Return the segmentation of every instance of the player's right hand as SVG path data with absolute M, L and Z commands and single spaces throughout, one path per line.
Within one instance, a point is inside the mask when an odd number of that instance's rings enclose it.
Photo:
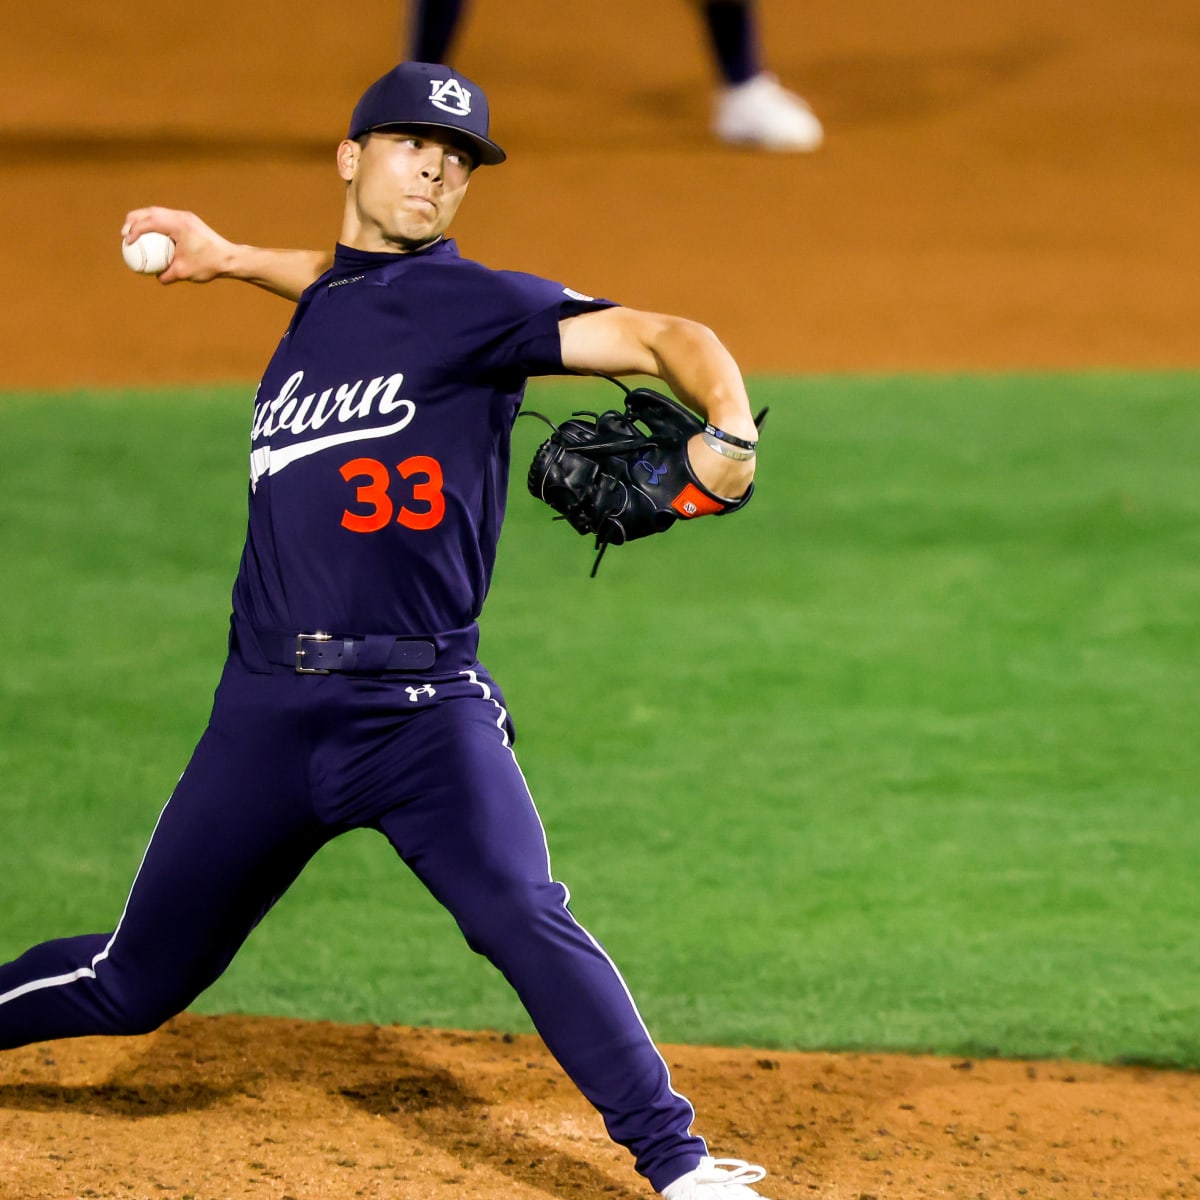
M 184 281 L 203 283 L 225 276 L 230 272 L 236 251 L 235 245 L 215 232 L 194 213 L 157 206 L 134 209 L 127 214 L 121 232 L 126 244 L 151 231 L 167 235 L 176 243 L 174 257 L 170 266 L 157 277 L 160 283 L 167 284 Z

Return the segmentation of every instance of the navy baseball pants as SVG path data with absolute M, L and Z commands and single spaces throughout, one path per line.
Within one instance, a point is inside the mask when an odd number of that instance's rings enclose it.
M 690 1130 L 693 1108 L 671 1088 L 669 1075 L 613 962 L 568 910 L 568 889 L 552 878 L 543 827 L 511 749 L 511 726 L 499 690 L 480 665 L 449 675 L 399 678 L 300 675 L 285 668 L 255 673 L 233 653 L 223 673 L 208 726 L 154 830 L 115 932 L 67 938 L 38 945 L 0 969 L 0 1049 L 69 1036 L 148 1033 L 182 1010 L 223 972 L 247 936 L 323 844 L 351 828 L 376 828 L 456 920 L 471 948 L 487 957 L 512 984 L 550 1051 L 602 1116 L 611 1137 L 634 1153 L 638 1169 L 658 1190 L 695 1166 L 708 1149 Z

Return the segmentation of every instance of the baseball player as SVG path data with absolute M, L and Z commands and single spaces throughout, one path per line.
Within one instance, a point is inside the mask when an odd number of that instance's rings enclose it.
M 734 145 L 778 151 L 812 152 L 820 147 L 824 139 L 824 127 L 807 103 L 799 96 L 783 87 L 763 63 L 757 0 L 691 0 L 698 14 L 720 85 L 713 102 L 712 132 L 719 140 Z M 407 57 L 417 61 L 446 62 L 469 0 L 411 0 L 405 49 Z
M 488 104 L 479 86 L 446 67 L 406 62 L 364 92 L 335 158 L 346 196 L 335 254 L 233 246 L 192 214 L 151 208 L 128 215 L 127 241 L 151 229 L 173 236 L 178 249 L 164 281 L 243 278 L 296 301 L 294 313 L 257 389 L 251 430 L 248 532 L 233 593 L 229 650 L 207 727 L 155 827 L 115 930 L 45 942 L 0 969 L 0 1049 L 61 1037 L 148 1032 L 182 1010 L 223 972 L 241 944 L 321 846 L 351 828 L 377 829 L 515 989 L 546 1044 L 654 1189 L 672 1200 L 742 1200 L 765 1172 L 740 1160 L 712 1158 L 614 963 L 568 908 L 569 892 L 552 874 L 544 831 L 513 752 L 513 728 L 501 690 L 477 658 L 477 620 L 490 580 L 505 503 L 511 430 L 528 376 L 568 372 L 643 373 L 659 377 L 740 448 L 734 456 L 720 438 L 696 436 L 686 450 L 697 478 L 716 495 L 734 500 L 751 486 L 756 432 L 737 365 L 709 330 L 682 319 L 630 310 L 531 275 L 495 271 L 463 258 L 445 235 L 478 164 L 500 164 L 506 154 L 489 136 Z

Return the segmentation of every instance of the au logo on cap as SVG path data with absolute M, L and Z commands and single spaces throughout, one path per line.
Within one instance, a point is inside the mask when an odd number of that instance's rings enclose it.
M 433 105 L 441 110 L 457 116 L 466 116 L 470 114 L 471 91 L 463 87 L 457 79 L 452 78 L 445 80 L 430 80 L 431 89 L 429 100 Z

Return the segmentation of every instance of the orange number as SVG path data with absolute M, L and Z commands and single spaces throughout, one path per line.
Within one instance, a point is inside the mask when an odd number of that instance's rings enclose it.
M 377 531 L 383 528 L 391 521 L 394 510 L 393 504 L 387 493 L 389 478 L 387 469 L 377 459 L 359 458 L 344 464 L 340 469 L 341 476 L 348 482 L 355 478 L 365 476 L 370 482 L 356 487 L 356 501 L 371 508 L 369 513 L 362 515 L 344 510 L 341 521 L 342 526 L 355 533 L 367 533 Z
M 388 470 L 378 459 L 358 458 L 345 463 L 339 471 L 346 482 L 364 477 L 369 481 L 356 487 L 356 501 L 371 510 L 364 514 L 343 510 L 341 525 L 354 533 L 371 533 L 385 528 L 392 520 L 394 514 L 397 523 L 414 530 L 427 530 L 439 525 L 445 514 L 444 481 L 441 464 L 435 458 L 417 455 L 407 458 L 396 467 L 399 475 L 406 480 L 413 476 L 425 476 L 415 480 L 412 486 L 413 499 L 426 505 L 423 510 L 414 510 L 402 505 L 398 512 L 388 492 L 390 479 Z
M 415 482 L 413 486 L 413 498 L 428 505 L 424 511 L 415 511 L 404 506 L 399 509 L 396 521 L 408 528 L 416 530 L 428 530 L 439 524 L 443 518 L 445 510 L 445 499 L 442 491 L 443 477 L 441 465 L 436 459 L 426 456 L 412 456 L 399 464 L 397 470 L 405 480 L 414 475 L 425 475 L 425 480 Z

